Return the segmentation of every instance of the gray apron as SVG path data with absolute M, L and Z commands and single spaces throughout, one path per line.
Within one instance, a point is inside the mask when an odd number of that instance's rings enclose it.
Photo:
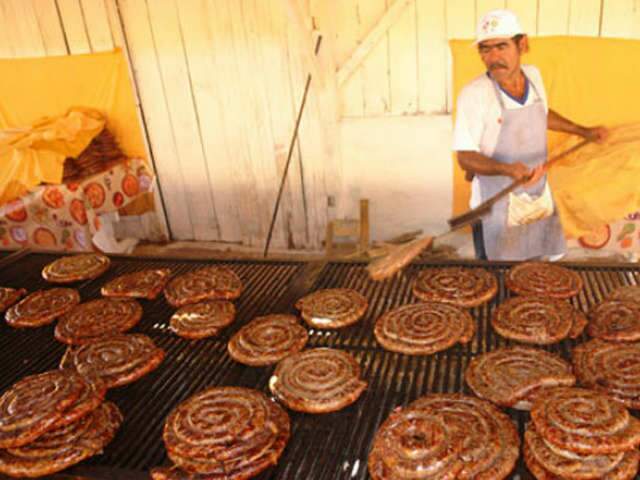
M 545 255 L 554 255 L 566 253 L 566 242 L 556 209 L 551 216 L 526 225 L 511 227 L 507 226 L 508 196 L 495 204 L 489 214 L 484 217 L 482 221 L 485 249 L 489 260 L 524 260 Z M 534 167 L 546 161 L 547 153 L 547 114 L 540 96 L 534 84 L 527 80 L 536 96 L 533 104 L 516 109 L 506 109 L 497 83 L 491 78 L 501 109 L 502 123 L 493 159 L 508 164 L 521 162 L 530 167 Z M 507 176 L 490 176 L 478 175 L 482 201 L 484 201 L 509 185 L 514 180 Z M 537 196 L 543 192 L 547 179 L 546 175 L 535 184 L 526 188 L 519 188 L 515 193 L 525 192 Z

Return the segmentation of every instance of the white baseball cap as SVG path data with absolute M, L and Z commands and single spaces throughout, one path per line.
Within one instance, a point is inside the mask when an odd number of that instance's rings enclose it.
M 482 17 L 477 26 L 476 41 L 473 43 L 477 44 L 488 39 L 494 39 L 511 38 L 517 35 L 524 33 L 522 28 L 515 13 L 510 10 L 504 9 L 492 10 Z

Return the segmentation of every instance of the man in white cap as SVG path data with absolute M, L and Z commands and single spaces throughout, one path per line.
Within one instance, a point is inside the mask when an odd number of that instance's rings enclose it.
M 517 193 L 526 193 L 533 199 L 547 200 L 551 203 L 550 215 L 529 223 L 508 225 L 509 197 L 499 201 L 473 230 L 476 258 L 494 260 L 522 260 L 536 258 L 557 259 L 566 252 L 566 243 L 542 167 L 547 158 L 547 129 L 578 135 L 593 141 L 602 141 L 608 133 L 604 127 L 587 128 L 574 123 L 548 108 L 545 90 L 539 70 L 532 65 L 521 65 L 521 55 L 528 51 L 528 39 L 514 13 L 508 10 L 495 10 L 486 14 L 478 23 L 476 45 L 487 71 L 464 87 L 458 98 L 453 147 L 457 154 L 459 164 L 465 170 L 467 179 L 473 178 L 471 201 L 472 209 L 516 180 L 529 179 Z

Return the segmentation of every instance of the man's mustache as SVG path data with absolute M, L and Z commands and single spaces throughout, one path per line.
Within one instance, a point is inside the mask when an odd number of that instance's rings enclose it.
M 497 63 L 494 63 L 489 66 L 489 70 L 501 69 L 505 69 L 508 67 L 504 64 L 499 62 L 495 62 Z

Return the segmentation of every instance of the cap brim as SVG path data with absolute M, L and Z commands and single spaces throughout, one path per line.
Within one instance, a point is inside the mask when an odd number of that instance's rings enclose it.
M 510 39 L 517 35 L 521 35 L 519 34 L 506 34 L 504 35 L 497 35 L 484 38 L 480 39 L 476 39 L 473 43 L 473 45 L 476 45 L 484 41 L 491 40 L 506 39 Z

